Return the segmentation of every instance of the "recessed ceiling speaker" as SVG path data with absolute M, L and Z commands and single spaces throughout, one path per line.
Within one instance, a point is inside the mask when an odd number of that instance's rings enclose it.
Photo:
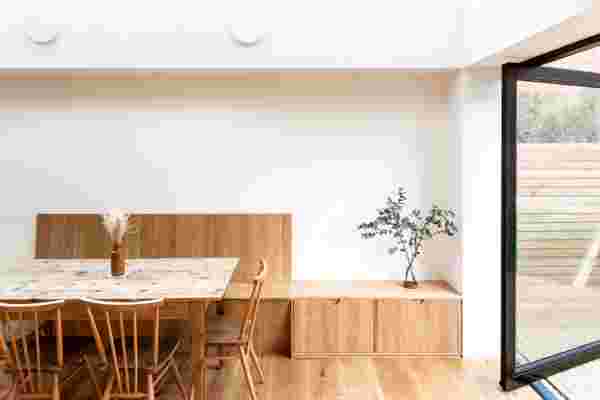
M 255 46 L 261 43 L 265 37 L 265 33 L 260 24 L 251 18 L 242 19 L 233 23 L 228 26 L 228 32 L 232 40 L 237 44 L 244 47 L 250 47 Z
M 50 45 L 54 43 L 58 40 L 60 33 L 57 25 L 52 24 L 44 23 L 38 18 L 28 18 L 25 24 L 25 34 L 28 40 L 32 43 L 38 45 Z

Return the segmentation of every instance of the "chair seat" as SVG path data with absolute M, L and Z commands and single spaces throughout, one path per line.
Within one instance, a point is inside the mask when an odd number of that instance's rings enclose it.
M 238 321 L 234 321 L 216 317 L 210 317 L 207 323 L 207 344 L 211 345 L 224 344 L 236 344 L 240 342 L 240 337 L 241 323 Z

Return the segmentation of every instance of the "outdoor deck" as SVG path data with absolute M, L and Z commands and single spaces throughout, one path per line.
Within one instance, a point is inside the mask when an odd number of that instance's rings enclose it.
M 596 144 L 520 144 L 518 148 L 518 161 L 519 169 L 517 174 L 518 192 L 517 237 L 517 335 L 518 351 L 529 360 L 534 360 L 557 353 L 600 339 L 600 321 L 597 317 L 600 306 L 600 264 L 598 254 L 600 247 L 600 157 L 600 145 Z M 574 398 L 581 398 L 583 389 L 587 395 L 600 392 L 600 385 L 589 379 L 590 373 L 600 377 L 600 363 L 590 363 L 551 379 Z

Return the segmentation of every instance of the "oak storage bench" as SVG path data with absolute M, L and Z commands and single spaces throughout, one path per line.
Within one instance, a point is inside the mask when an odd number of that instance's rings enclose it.
M 462 297 L 444 281 L 423 281 L 417 289 L 404 289 L 398 281 L 297 281 L 292 283 L 290 290 L 292 309 L 291 353 L 294 358 L 315 358 L 367 356 L 372 357 L 426 357 L 457 358 L 462 357 Z

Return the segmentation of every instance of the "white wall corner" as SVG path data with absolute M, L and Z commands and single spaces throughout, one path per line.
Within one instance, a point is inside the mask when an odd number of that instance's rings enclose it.
M 456 134 L 458 157 L 460 161 L 458 177 L 460 209 L 461 215 L 460 224 L 462 243 L 462 267 L 454 278 L 461 281 L 464 301 L 464 357 L 485 359 L 497 357 L 500 351 L 500 242 L 501 144 L 501 71 L 499 67 L 489 68 L 471 68 L 462 70 L 457 73 L 451 86 L 450 104 L 454 114 L 452 120 Z

